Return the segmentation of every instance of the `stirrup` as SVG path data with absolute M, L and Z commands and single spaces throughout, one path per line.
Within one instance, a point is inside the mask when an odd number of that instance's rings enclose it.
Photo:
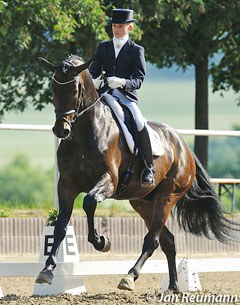
M 144 168 L 141 174 L 141 187 L 151 187 L 155 185 L 155 181 L 152 167 L 146 167 L 148 168 Z

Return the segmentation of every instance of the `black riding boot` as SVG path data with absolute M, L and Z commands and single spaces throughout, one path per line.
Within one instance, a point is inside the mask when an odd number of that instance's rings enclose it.
M 144 187 L 150 187 L 155 185 L 153 170 L 153 158 L 151 145 L 149 135 L 146 126 L 139 133 L 139 144 L 145 163 L 145 167 L 141 175 L 141 186 Z

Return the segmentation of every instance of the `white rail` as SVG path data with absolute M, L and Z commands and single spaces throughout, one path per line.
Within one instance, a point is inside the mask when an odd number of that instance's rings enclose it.
M 240 137 L 240 131 L 224 130 L 211 130 L 193 129 L 195 130 L 187 129 L 176 129 L 180 134 L 185 135 L 205 136 L 227 136 Z
M 54 271 L 55 276 L 64 276 L 68 275 L 72 276 L 83 275 L 103 275 L 124 274 L 135 264 L 135 260 L 124 261 L 95 261 L 73 262 L 62 262 L 58 263 L 58 267 Z M 210 259 L 188 259 L 188 262 L 194 265 L 197 272 L 235 272 L 240 271 L 240 258 L 212 258 Z M 31 276 L 37 276 L 42 268 L 44 268 L 45 263 L 18 263 L 6 263 L 0 263 L 0 277 Z M 166 260 L 157 260 L 149 259 L 144 265 L 141 271 L 141 274 L 153 274 L 157 273 L 160 274 L 167 273 L 168 269 Z M 177 266 L 181 261 L 177 260 Z
M 240 131 L 226 130 L 214 130 L 194 129 L 176 129 L 180 134 L 185 135 L 207 136 L 225 136 L 240 137 Z M 31 131 L 51 131 L 53 126 L 49 125 L 43 125 L 23 124 L 0 124 L 0 130 L 10 130 Z
M 52 126 L 50 125 L 42 125 L 24 124 L 0 124 L 0 130 L 11 130 L 28 131 L 50 131 L 52 130 Z

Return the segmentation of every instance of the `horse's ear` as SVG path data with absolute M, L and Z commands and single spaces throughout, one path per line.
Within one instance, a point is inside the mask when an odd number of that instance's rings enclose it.
M 89 67 L 93 60 L 93 59 L 90 60 L 81 65 L 74 68 L 74 69 L 76 73 L 76 74 L 80 74 L 81 72 L 85 70 Z
M 41 57 L 39 57 L 39 60 L 42 65 L 49 69 L 53 72 L 55 72 L 57 67 L 57 66 L 51 63 L 45 59 Z

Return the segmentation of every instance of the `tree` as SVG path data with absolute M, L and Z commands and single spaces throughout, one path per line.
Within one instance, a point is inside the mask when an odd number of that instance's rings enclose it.
M 40 68 L 38 61 L 39 56 L 48 58 L 56 63 L 64 58 L 70 53 L 82 56 L 86 59 L 91 59 L 95 48 L 96 41 L 101 40 L 107 37 L 105 29 L 106 19 L 101 1 L 89 0 L 15 0 L 13 1 L 0 1 L 0 39 L 1 43 L 0 48 L 0 119 L 6 111 L 13 110 L 18 110 L 23 111 L 29 103 L 34 104 L 35 108 L 40 110 L 47 103 L 51 101 L 49 86 L 49 77 L 48 72 Z
M 184 69 L 190 65 L 194 65 L 196 78 L 195 81 L 196 90 L 195 101 L 195 129 L 208 129 L 208 81 L 210 73 L 213 78 L 213 87 L 214 91 L 232 89 L 238 92 L 240 88 L 240 23 L 240 1 L 216 0 L 194 0 L 190 1 L 184 0 L 164 0 L 160 1 L 154 0 L 150 3 L 145 1 L 139 0 L 140 6 L 141 24 L 144 31 L 142 41 L 145 46 L 147 58 L 150 62 L 154 63 L 160 68 L 165 66 L 170 67 L 175 63 L 180 67 Z M 207 167 L 208 159 L 208 137 L 196 137 L 194 150 L 197 155 L 205 167 Z M 209 64 L 209 59 L 218 53 L 221 59 L 218 63 Z

